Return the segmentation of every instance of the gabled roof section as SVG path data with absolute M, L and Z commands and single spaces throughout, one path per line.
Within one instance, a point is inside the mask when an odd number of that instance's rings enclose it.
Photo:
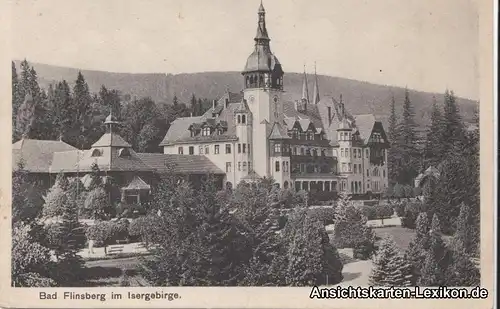
M 173 122 L 164 138 L 160 144 L 160 146 L 165 146 L 179 143 L 196 142 L 203 142 L 222 141 L 237 140 L 234 117 L 237 109 L 242 109 L 242 95 L 240 98 L 237 94 L 233 94 L 233 99 L 239 99 L 239 101 L 230 103 L 226 108 L 221 108 L 220 114 L 215 118 L 211 117 L 214 112 L 213 108 L 209 109 L 204 115 L 196 117 L 186 117 L 178 118 Z M 203 136 L 191 136 L 190 127 L 195 123 L 201 124 L 206 122 L 215 125 L 219 124 L 222 127 L 227 129 L 219 135 Z
M 104 155 L 100 157 L 91 157 L 92 150 L 77 150 L 54 153 L 52 164 L 49 170 L 53 173 L 64 172 L 90 172 L 92 164 L 96 163 L 101 171 L 151 171 L 155 170 L 146 165 L 138 156 L 132 148 L 128 149 L 130 156 L 124 157 L 120 157 L 117 150 L 104 153 Z
M 355 121 L 354 123 L 360 134 L 360 138 L 365 142 L 363 143 L 367 143 L 370 137 L 374 127 L 376 120 L 374 115 L 372 114 L 365 114 L 363 115 L 355 115 L 354 117 Z
M 129 184 L 125 187 L 122 189 L 129 190 L 150 190 L 151 188 L 143 179 L 136 175 Z
M 275 140 L 290 139 L 290 138 L 287 133 L 287 132 L 283 127 L 282 125 L 277 122 L 276 121 L 272 127 L 269 137 L 270 140 Z
M 13 170 L 17 169 L 18 162 L 22 159 L 25 171 L 34 172 L 49 172 L 53 159 L 53 154 L 60 151 L 69 151 L 78 149 L 62 141 L 46 140 L 22 139 L 12 145 L 12 166 Z
M 124 140 L 121 136 L 115 133 L 105 133 L 97 142 L 92 145 L 92 147 L 122 147 L 127 148 L 132 146 Z
M 169 154 L 147 153 L 138 153 L 139 158 L 149 166 L 159 173 L 192 174 L 206 174 L 208 173 L 221 175 L 226 174 L 207 158 L 205 156 L 195 155 L 177 155 Z

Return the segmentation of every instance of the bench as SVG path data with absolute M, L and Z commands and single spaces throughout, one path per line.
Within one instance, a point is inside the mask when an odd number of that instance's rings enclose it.
M 123 252 L 124 246 L 122 245 L 120 246 L 111 246 L 107 249 L 107 253 L 110 254 L 118 254 Z

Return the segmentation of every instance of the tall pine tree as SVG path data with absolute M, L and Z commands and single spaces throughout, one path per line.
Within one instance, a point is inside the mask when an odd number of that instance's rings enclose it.
M 91 127 L 92 113 L 92 98 L 89 91 L 89 88 L 81 72 L 79 72 L 77 79 L 73 88 L 73 104 L 74 120 L 70 140 L 74 143 L 72 144 L 79 147 L 86 148 L 90 146 L 92 141 L 89 140 L 88 135 Z
M 392 236 L 387 235 L 382 241 L 373 260 L 373 267 L 369 279 L 370 285 L 384 287 L 396 287 L 411 286 L 412 282 L 411 264 L 406 260 L 397 247 Z
M 431 166 L 437 167 L 443 158 L 444 157 L 445 149 L 442 142 L 444 129 L 443 131 L 444 122 L 440 108 L 438 105 L 435 97 L 433 97 L 433 103 L 431 117 L 431 122 L 427 131 L 427 135 L 426 140 L 424 153 L 425 157 L 425 161 L 424 163 L 426 167 Z
M 391 146 L 388 151 L 388 165 L 389 181 L 392 183 L 397 179 L 400 159 L 400 155 L 398 146 L 399 144 L 399 135 L 398 120 L 396 115 L 395 100 L 394 96 L 392 96 L 391 101 L 390 113 L 388 133 Z
M 456 98 L 453 91 L 446 90 L 444 97 L 444 113 L 443 117 L 444 123 L 443 132 L 443 136 L 441 141 L 444 148 L 449 154 L 454 154 L 461 151 L 463 148 L 465 140 L 465 130 L 456 100 Z
M 413 179 L 417 175 L 419 162 L 416 133 L 416 124 L 414 118 L 414 113 L 413 106 L 410 100 L 408 89 L 405 89 L 405 98 L 403 106 L 403 113 L 400 125 L 401 129 L 399 137 L 399 148 L 401 155 L 401 167 L 399 170 L 399 174 L 397 178 L 398 182 L 404 184 L 412 184 Z

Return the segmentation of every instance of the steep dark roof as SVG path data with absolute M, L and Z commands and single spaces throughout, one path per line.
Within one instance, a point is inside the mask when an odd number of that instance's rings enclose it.
M 217 174 L 226 174 L 207 158 L 205 156 L 195 155 L 178 155 L 168 154 L 146 153 L 138 153 L 139 158 L 149 166 L 158 172 L 161 173 L 169 172 L 167 173 L 192 174 L 204 174 L 208 173 Z
M 276 121 L 272 127 L 271 132 L 268 139 L 273 140 L 290 139 L 286 131 L 283 127 L 282 125 L 277 122 Z
M 92 150 L 77 150 L 54 153 L 53 162 L 51 168 L 51 173 L 66 172 L 89 172 L 93 163 L 96 163 L 101 171 L 153 171 L 153 169 L 144 163 L 132 149 L 128 149 L 131 156 L 119 157 L 117 152 L 115 151 L 110 154 L 106 153 L 99 157 L 92 157 Z M 107 152 L 109 149 L 105 149 Z
M 34 172 L 49 172 L 52 162 L 54 153 L 62 151 L 76 150 L 76 148 L 68 144 L 61 141 L 45 140 L 23 139 L 12 145 L 12 169 L 17 169 L 18 162 L 22 159 L 25 171 Z
M 124 140 L 121 136 L 115 133 L 106 133 L 101 136 L 101 137 L 97 142 L 92 145 L 92 147 L 110 147 L 108 146 L 117 147 L 131 147 L 131 145 Z
M 204 115 L 197 117 L 189 117 L 177 118 L 171 125 L 165 137 L 159 145 L 162 146 L 179 143 L 196 142 L 232 141 L 233 140 L 237 140 L 234 117 L 236 109 L 241 109 L 241 104 L 243 104 L 240 99 L 240 102 L 235 102 L 230 104 L 225 108 L 223 108 L 217 118 L 212 118 L 213 108 L 209 109 Z M 199 135 L 192 137 L 189 127 L 195 123 L 203 123 L 205 122 L 213 122 L 214 124 L 219 123 L 222 125 L 227 126 L 227 129 L 219 135 L 214 134 L 210 136 L 201 136 Z

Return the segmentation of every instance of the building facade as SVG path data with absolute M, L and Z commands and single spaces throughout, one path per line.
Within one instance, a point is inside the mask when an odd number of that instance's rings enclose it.
M 243 90 L 236 92 L 227 91 L 223 96 L 214 102 L 212 107 L 203 116 L 178 118 L 172 124 L 161 144 L 166 155 L 204 156 L 225 173 L 225 186 L 235 186 L 241 181 L 250 181 L 263 177 L 272 177 L 280 187 L 309 190 L 330 191 L 345 190 L 352 194 L 381 193 L 388 185 L 387 158 L 388 140 L 382 124 L 372 114 L 352 115 L 346 110 L 341 96 L 339 101 L 331 97 L 321 98 L 316 73 L 312 99 L 309 98 L 307 76 L 304 71 L 302 98 L 294 101 L 284 100 L 284 71 L 277 57 L 272 53 L 265 19 L 266 13 L 262 3 L 258 11 L 258 22 L 253 51 L 247 59 L 242 75 Z

